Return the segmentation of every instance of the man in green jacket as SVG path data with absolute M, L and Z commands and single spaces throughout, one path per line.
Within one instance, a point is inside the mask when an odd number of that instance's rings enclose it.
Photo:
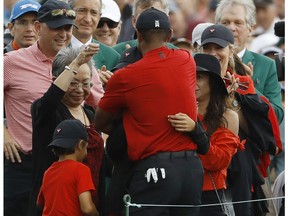
M 102 0 L 70 0 L 69 2 L 71 7 L 76 13 L 75 26 L 76 24 L 77 28 L 73 28 L 73 35 L 71 41 L 71 47 L 80 47 L 84 45 L 87 45 L 91 43 L 98 43 L 100 47 L 99 51 L 93 58 L 98 69 L 102 69 L 101 68 L 104 64 L 109 71 L 119 62 L 120 56 L 115 50 L 108 46 L 92 38 L 93 33 L 97 27 L 99 21 L 101 16 L 102 4 Z
M 270 101 L 277 116 L 279 124 L 283 121 L 284 112 L 281 103 L 281 89 L 280 85 L 278 81 L 277 73 L 275 61 L 274 61 L 263 55 L 249 51 L 246 47 L 246 43 L 247 44 L 252 31 L 256 23 L 255 17 L 256 11 L 253 1 L 227 0 L 222 0 L 218 6 L 216 10 L 215 18 L 215 22 L 224 25 L 232 31 L 234 36 L 236 52 L 245 64 L 253 64 L 253 75 L 252 77 L 257 94 L 265 96 Z

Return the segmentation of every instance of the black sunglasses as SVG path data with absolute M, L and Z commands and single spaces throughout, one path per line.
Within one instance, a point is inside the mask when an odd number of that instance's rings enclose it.
M 99 23 L 98 24 L 97 28 L 101 28 L 104 26 L 105 22 L 109 28 L 116 28 L 118 26 L 119 22 L 115 22 L 109 19 L 100 19 Z

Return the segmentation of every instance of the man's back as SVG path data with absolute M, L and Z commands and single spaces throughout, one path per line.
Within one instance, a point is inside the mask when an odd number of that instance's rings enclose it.
M 109 90 L 113 91 L 112 96 L 118 96 L 112 103 L 117 107 L 121 107 L 125 109 L 124 114 L 124 126 L 127 134 L 127 138 L 132 154 L 131 159 L 136 160 L 140 159 L 159 151 L 184 150 L 189 144 L 193 149 L 194 147 L 188 137 L 183 136 L 168 125 L 167 120 L 167 116 L 172 113 L 185 112 L 194 119 L 196 119 L 196 109 L 191 109 L 196 106 L 195 92 L 196 78 L 195 65 L 194 61 L 188 52 L 181 50 L 175 50 L 162 47 L 146 53 L 142 59 L 135 63 L 130 65 L 114 74 L 107 85 L 107 94 L 109 99 Z M 103 97 L 99 107 L 108 105 Z M 141 143 L 141 147 L 137 145 L 137 143 Z M 134 153 L 135 149 L 138 153 Z

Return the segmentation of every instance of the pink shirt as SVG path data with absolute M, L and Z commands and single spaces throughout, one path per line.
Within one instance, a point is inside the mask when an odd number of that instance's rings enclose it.
M 37 99 L 43 96 L 52 83 L 52 61 L 41 52 L 38 47 L 38 43 L 34 43 L 32 46 L 15 51 L 9 52 L 4 55 L 4 95 L 6 118 L 9 131 L 14 140 L 20 145 L 25 152 L 28 152 L 32 150 L 32 121 L 30 111 L 31 104 Z M 95 107 L 103 93 L 103 88 L 99 83 L 100 81 L 97 73 L 94 73 L 93 80 L 94 86 L 91 90 L 91 95 L 89 98 L 89 105 Z

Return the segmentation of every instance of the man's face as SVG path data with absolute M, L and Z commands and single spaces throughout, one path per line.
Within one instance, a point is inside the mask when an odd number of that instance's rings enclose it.
M 89 40 L 93 33 L 96 29 L 100 18 L 101 16 L 101 5 L 99 0 L 77 0 L 73 9 L 74 10 L 76 11 L 76 15 L 75 24 L 78 28 L 79 29 L 75 28 L 73 30 L 73 35 L 79 40 L 83 43 L 85 43 Z
M 30 46 L 37 40 L 38 36 L 36 33 L 34 26 L 34 22 L 35 22 L 37 18 L 37 14 L 34 12 L 30 12 L 24 14 L 13 21 L 13 23 L 9 23 L 8 26 L 11 33 L 14 37 L 14 40 L 19 47 L 22 48 L 28 47 Z
M 95 38 L 99 41 L 107 45 L 108 46 L 112 46 L 116 45 L 120 33 L 121 27 L 121 23 L 118 23 L 111 20 L 107 18 L 101 18 L 98 24 L 97 28 L 94 33 L 94 38 Z
M 223 9 L 220 20 L 219 24 L 222 24 L 232 31 L 234 38 L 234 42 L 236 50 L 236 52 L 238 52 L 244 49 L 247 42 L 250 36 L 252 31 L 252 27 L 248 26 L 248 25 L 245 18 L 246 13 L 244 7 L 239 5 L 235 5 L 233 6 L 227 7 Z
M 65 25 L 61 27 L 54 29 L 49 28 L 46 23 L 39 23 L 37 20 L 35 23 L 35 28 L 36 30 L 39 34 L 39 42 L 40 50 L 48 57 L 53 57 L 53 59 L 58 52 L 58 51 L 63 48 L 68 46 L 71 40 L 72 34 L 72 25 Z

